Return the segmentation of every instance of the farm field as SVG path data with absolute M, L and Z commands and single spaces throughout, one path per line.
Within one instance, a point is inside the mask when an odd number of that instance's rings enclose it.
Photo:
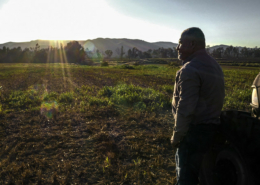
M 176 71 L 180 68 L 163 65 L 140 65 L 136 66 L 120 65 L 115 65 L 107 67 L 58 64 L 0 64 L 0 122 L 0 184 L 175 184 L 175 164 L 174 157 L 175 151 L 172 147 L 169 140 L 172 134 L 174 121 L 171 112 L 171 101 Z M 226 95 L 223 110 L 236 109 L 250 111 L 251 91 L 251 86 L 255 77 L 259 73 L 259 69 L 252 67 L 223 66 Z

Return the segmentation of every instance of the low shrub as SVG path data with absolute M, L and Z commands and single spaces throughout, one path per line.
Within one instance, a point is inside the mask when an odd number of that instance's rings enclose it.
M 99 64 L 103 67 L 105 67 L 109 66 L 109 63 L 107 61 L 103 61 Z
M 152 59 L 148 59 L 147 63 L 151 63 L 152 65 L 152 63 L 159 64 L 168 64 L 168 59 L 160 58 L 150 58 Z
M 54 92 L 49 92 L 51 93 L 45 93 L 43 96 L 43 100 L 46 101 L 57 101 L 58 97 L 59 97 L 58 93 Z
M 176 67 L 180 66 L 178 62 L 174 61 L 172 61 L 167 64 L 170 66 L 172 66 Z
M 136 66 L 140 65 L 140 62 L 136 61 L 132 64 Z
M 104 86 L 106 87 L 104 87 L 99 91 L 99 95 L 109 97 L 111 97 L 112 93 L 112 87 Z
M 109 103 L 108 99 L 95 97 L 90 97 L 88 100 L 89 107 L 90 106 L 96 105 L 99 106 L 107 106 Z
M 72 103 L 74 99 L 74 93 L 70 92 L 66 92 L 61 94 L 60 94 L 59 98 L 59 102 L 62 103 Z
M 121 64 L 119 68 L 122 69 L 136 69 L 134 67 L 127 64 L 123 64 L 122 66 Z
M 93 60 L 86 60 L 81 63 L 83 65 L 87 65 L 92 66 L 94 64 Z
M 41 99 L 37 94 L 32 94 L 28 92 L 20 91 L 13 91 L 6 100 L 9 104 L 10 108 L 20 108 L 24 109 L 33 107 L 38 106 L 40 105 Z

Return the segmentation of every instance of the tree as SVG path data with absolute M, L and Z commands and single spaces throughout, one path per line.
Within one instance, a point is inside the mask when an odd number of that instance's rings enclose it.
M 231 44 L 231 46 L 227 47 L 224 52 L 225 57 L 234 57 L 236 52 L 235 46 L 234 48 Z
M 16 47 L 18 48 L 13 48 L 9 50 L 8 51 L 6 54 L 5 58 L 6 62 L 11 63 L 16 63 L 20 62 L 20 58 L 22 51 L 21 47 Z
M 36 52 L 40 49 L 40 45 L 37 43 L 34 49 L 35 53 Z
M 178 52 L 176 47 L 173 47 L 173 58 L 177 58 L 178 56 Z
M 222 58 L 223 53 L 224 51 L 223 47 L 219 47 L 219 48 L 213 50 L 212 52 L 212 56 L 216 58 Z
M 155 48 L 152 52 L 153 57 L 158 57 L 158 50 L 155 50 Z
M 86 54 L 85 53 L 84 48 L 77 42 L 79 41 L 72 41 L 66 44 L 65 49 L 68 61 L 71 62 L 78 63 L 82 63 L 85 59 Z
M 260 48 L 257 48 L 257 45 L 254 49 L 254 56 L 256 57 L 260 57 Z
M 144 59 L 145 58 L 151 58 L 152 57 L 151 54 L 151 52 L 150 54 L 147 50 L 146 52 L 143 52 Z
M 112 50 L 106 50 L 105 53 L 107 56 L 107 58 L 111 58 L 112 54 L 113 54 Z
M 120 59 L 122 59 L 124 54 L 125 54 L 123 46 L 121 46 Z
M 139 50 L 135 47 L 133 47 L 132 50 L 132 58 L 136 58 L 138 55 Z
M 48 49 L 43 49 L 35 51 L 35 53 L 33 57 L 33 62 L 36 63 L 45 63 L 47 62 L 48 54 L 47 56 Z
M 20 62 L 22 63 L 31 62 L 32 58 L 31 55 L 32 57 L 32 52 L 28 49 L 30 48 L 25 48 L 22 52 L 20 58 Z
M 210 45 L 207 45 L 206 48 L 207 53 L 210 54 Z
M 144 58 L 143 53 L 141 50 L 138 50 L 137 53 L 137 57 L 140 58 Z
M 128 58 L 132 58 L 132 50 L 130 48 L 128 51 Z
M 233 53 L 234 57 L 237 57 L 238 59 L 239 55 L 239 48 L 235 47 L 233 49 Z
M 172 58 L 176 58 L 177 56 L 177 52 L 176 48 L 173 47 L 173 50 L 172 48 L 168 48 L 167 51 L 167 57 Z
M 248 48 L 244 47 L 241 49 L 241 55 L 242 53 L 243 57 L 248 57 L 249 55 L 249 53 Z
M 101 59 L 101 54 L 97 48 L 96 52 L 97 58 L 100 59 Z
M 167 58 L 167 50 L 162 47 L 163 48 L 159 48 L 160 57 L 163 58 Z

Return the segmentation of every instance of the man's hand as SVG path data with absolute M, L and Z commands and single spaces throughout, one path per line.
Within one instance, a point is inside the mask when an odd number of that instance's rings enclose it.
M 178 141 L 174 140 L 174 136 L 172 136 L 171 139 L 171 143 L 174 148 L 178 148 L 180 143 L 180 141 Z

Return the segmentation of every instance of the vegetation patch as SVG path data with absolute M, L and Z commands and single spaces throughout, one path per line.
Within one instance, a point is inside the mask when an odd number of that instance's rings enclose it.
M 0 157 L 0 184 L 149 184 L 176 184 L 175 173 L 175 163 L 174 156 L 175 152 L 170 143 L 170 138 L 172 134 L 174 121 L 171 111 L 171 102 L 176 72 L 179 68 L 166 65 L 139 65 L 130 70 L 116 66 L 101 67 L 97 66 L 57 64 L 0 64 L 0 71 L 0 129 Z M 250 111 L 251 91 L 251 85 L 255 77 L 259 73 L 259 69 L 249 68 L 244 69 L 234 67 L 230 69 L 224 69 L 226 95 L 223 110 L 236 109 Z
M 109 66 L 109 63 L 107 61 L 103 61 L 99 64 L 103 67 L 105 67 Z
M 170 104 L 168 98 L 158 91 L 155 90 L 150 88 L 144 88 L 130 84 L 131 85 L 123 84 L 119 84 L 118 86 L 112 87 L 105 86 L 100 92 L 100 95 L 108 97 L 110 101 L 118 105 L 130 106 L 138 109 L 142 109 L 145 110 L 146 108 L 150 111 L 161 111 L 159 110 L 170 108 Z

